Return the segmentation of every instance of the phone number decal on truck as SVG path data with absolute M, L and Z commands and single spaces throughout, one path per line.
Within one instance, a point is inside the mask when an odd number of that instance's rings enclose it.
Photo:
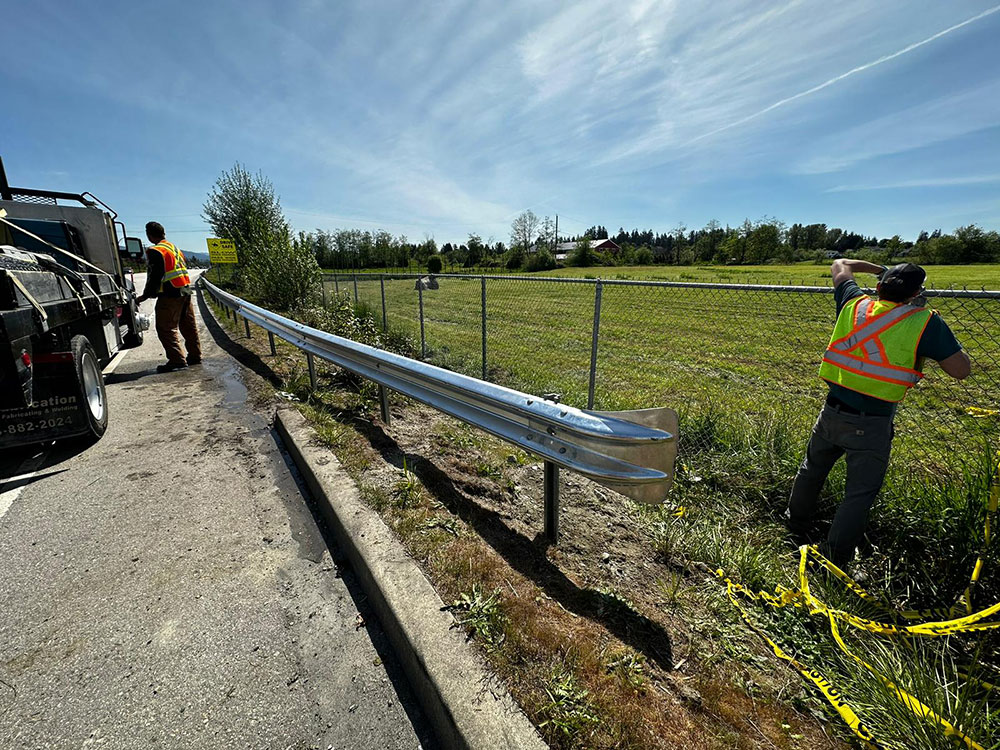
M 22 435 L 69 429 L 73 432 L 80 427 L 76 396 L 54 396 L 40 401 L 28 408 L 0 410 L 0 434 L 13 435 Z

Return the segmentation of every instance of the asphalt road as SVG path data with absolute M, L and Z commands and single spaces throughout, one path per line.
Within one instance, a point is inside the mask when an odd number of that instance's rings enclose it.
M 256 414 L 245 402 L 240 366 L 218 347 L 202 325 L 204 365 L 168 374 L 154 372 L 164 354 L 151 330 L 143 347 L 129 352 L 106 377 L 111 425 L 102 440 L 88 447 L 59 445 L 12 451 L 0 458 L 0 748 L 415 748 L 435 745 L 349 572 L 339 570 L 264 415 Z

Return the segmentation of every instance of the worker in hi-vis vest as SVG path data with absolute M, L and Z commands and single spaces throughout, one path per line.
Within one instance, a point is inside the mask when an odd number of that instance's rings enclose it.
M 786 514 L 787 526 L 798 544 L 810 542 L 819 494 L 832 467 L 840 457 L 846 455 L 846 480 L 844 497 L 837 509 L 825 544 L 820 549 L 841 569 L 851 561 L 866 530 L 869 511 L 883 483 L 889 461 L 895 411 L 909 389 L 921 380 L 924 359 L 935 359 L 947 375 L 962 380 L 970 374 L 970 360 L 941 316 L 923 306 L 924 269 L 909 262 L 889 268 L 861 260 L 837 259 L 831 269 L 838 316 L 831 340 L 824 354 L 819 373 L 829 386 L 826 402 L 814 426 L 803 461 L 794 480 Z M 879 279 L 875 297 L 866 296 L 854 279 L 855 272 L 876 274 Z
M 166 352 L 167 362 L 157 366 L 157 372 L 166 372 L 201 363 L 201 347 L 193 305 L 190 278 L 183 253 L 167 240 L 163 226 L 157 222 L 153 221 L 146 224 L 147 239 L 154 245 L 147 249 L 147 278 L 144 290 L 137 303 L 152 297 L 156 297 L 155 324 L 157 335 Z M 180 335 L 184 339 L 187 355 L 181 345 Z

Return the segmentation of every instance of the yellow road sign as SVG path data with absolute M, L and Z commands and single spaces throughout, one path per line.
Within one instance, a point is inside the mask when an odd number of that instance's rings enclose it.
M 232 240 L 215 238 L 208 238 L 207 242 L 210 260 L 212 264 L 234 264 L 238 262 L 236 248 Z

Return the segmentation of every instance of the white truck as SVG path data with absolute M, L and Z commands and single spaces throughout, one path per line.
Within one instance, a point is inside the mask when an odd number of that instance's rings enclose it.
M 115 211 L 88 192 L 77 194 L 10 186 L 0 159 L 0 448 L 73 437 L 98 440 L 107 429 L 109 415 L 102 370 L 121 349 L 140 346 L 148 321 L 137 311 L 135 287 L 125 265 L 143 262 L 144 246 L 140 239 L 128 236 Z

